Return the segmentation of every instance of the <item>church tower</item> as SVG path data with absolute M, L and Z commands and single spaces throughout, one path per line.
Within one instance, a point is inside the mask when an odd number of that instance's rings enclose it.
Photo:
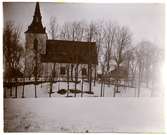
M 46 44 L 47 36 L 46 31 L 44 26 L 43 28 L 42 22 L 42 18 L 40 10 L 39 2 L 37 2 L 36 5 L 34 14 L 32 22 L 28 27 L 28 29 L 25 33 L 26 39 L 26 49 L 33 49 L 33 44 L 35 39 L 39 40 L 38 41 L 38 47 L 41 54 L 45 53 Z
M 41 54 L 45 54 L 46 48 L 46 40 L 48 39 L 47 34 L 45 28 L 42 23 L 42 18 L 40 10 L 39 2 L 37 2 L 36 5 L 34 14 L 33 19 L 31 23 L 28 27 L 27 31 L 25 33 L 25 37 L 26 41 L 25 45 L 26 53 L 26 58 L 25 62 L 26 70 L 25 72 L 29 74 L 33 74 L 32 73 L 34 66 L 34 55 L 35 57 L 34 42 L 36 41 L 38 43 L 37 46 L 38 49 L 37 50 L 39 59 L 38 59 L 40 63 L 40 56 Z

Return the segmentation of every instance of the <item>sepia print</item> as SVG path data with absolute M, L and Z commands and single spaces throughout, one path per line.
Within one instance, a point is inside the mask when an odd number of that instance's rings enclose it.
M 43 2 L 3 2 L 3 16 L 4 20 L 3 27 L 3 73 L 4 107 L 4 132 L 56 132 L 95 133 L 102 132 L 125 133 L 165 133 L 164 118 L 164 87 L 162 83 L 162 66 L 164 62 L 164 4 L 125 3 L 109 4 L 105 3 L 101 4 L 93 3 L 69 3 Z

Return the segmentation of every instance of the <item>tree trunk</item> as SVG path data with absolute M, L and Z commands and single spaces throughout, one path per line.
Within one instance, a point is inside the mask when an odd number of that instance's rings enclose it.
M 116 93 L 115 91 L 116 87 L 115 83 L 114 86 L 113 97 L 115 97 Z
M 120 93 L 119 88 L 119 80 L 116 80 L 116 93 Z
M 37 92 L 36 83 L 35 86 L 35 98 L 37 98 Z
M 116 79 L 114 82 L 114 86 L 113 97 L 117 96 L 116 95 Z
M 146 82 L 146 88 L 149 88 L 149 79 L 148 75 L 149 71 L 147 71 L 146 75 L 147 73 Z
M 37 83 L 38 71 L 38 40 L 36 39 L 35 38 L 34 43 L 35 57 L 35 98 L 37 98 L 37 87 L 36 89 L 37 85 L 36 87 Z
M 137 97 L 140 97 L 140 85 L 141 81 L 140 78 L 140 74 L 139 72 L 139 76 L 138 85 L 138 93 Z
M 9 90 L 10 88 L 10 97 L 12 97 L 12 84 L 11 86 L 12 80 L 9 80 L 8 82 L 10 85 Z
M 104 98 L 105 90 L 105 80 L 104 78 L 103 87 L 103 96 Z
M 15 98 L 17 98 L 17 78 L 15 78 Z
M 139 63 L 139 72 L 138 85 L 138 93 L 137 97 L 140 97 L 140 89 L 141 77 L 141 63 Z
M 51 97 L 51 94 L 55 92 L 53 92 L 53 87 L 55 74 L 55 62 L 53 68 L 50 78 L 50 86 L 49 97 Z
M 51 97 L 53 85 L 52 81 L 51 79 L 50 86 L 49 97 Z
M 24 83 L 23 85 L 22 94 L 22 98 L 24 98 Z
M 36 87 L 37 83 L 37 75 L 35 75 L 35 98 L 37 98 L 37 87 L 36 89 L 37 85 Z M 37 73 L 36 72 L 36 74 L 37 74 Z
M 67 98 L 69 95 L 69 65 L 67 68 Z
M 78 76 L 78 65 L 77 63 L 75 70 L 75 90 L 77 90 L 77 86 Z M 76 93 L 74 95 L 76 98 Z
M 103 78 L 101 76 L 101 91 L 100 96 L 102 97 L 103 85 Z
M 82 78 L 81 89 L 82 93 L 81 91 L 81 97 L 83 97 L 83 77 Z
M 89 91 L 91 94 L 92 90 L 92 65 L 90 63 L 88 67 L 89 71 Z
M 131 86 L 135 86 L 134 85 L 135 74 L 134 76 L 133 74 L 131 82 Z
M 41 80 L 41 88 L 42 88 L 42 83 L 43 83 L 43 80 Z M 42 78 L 41 78 L 42 79 Z
M 10 89 L 10 97 L 12 97 L 12 87 L 8 88 Z
M 25 81 L 25 77 L 23 80 L 23 85 L 22 94 L 22 98 L 24 98 L 24 89 Z
M 74 65 L 72 63 L 71 65 L 71 79 L 73 82 L 73 69 Z
M 95 64 L 95 68 L 94 79 L 94 87 L 96 84 L 96 76 L 97 68 Z

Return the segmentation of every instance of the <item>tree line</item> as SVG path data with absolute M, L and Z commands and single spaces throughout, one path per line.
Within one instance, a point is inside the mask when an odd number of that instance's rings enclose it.
M 137 88 L 136 96 L 140 96 L 140 88 L 143 83 L 148 87 L 151 87 L 155 82 L 155 78 L 159 77 L 158 74 L 158 69 L 160 65 L 164 60 L 163 50 L 153 43 L 149 41 L 145 40 L 138 43 L 134 43 L 133 38 L 133 34 L 127 26 L 123 26 L 117 23 L 101 21 L 93 21 L 88 23 L 84 21 L 66 22 L 60 25 L 55 17 L 51 17 L 50 22 L 48 26 L 48 33 L 50 38 L 53 39 L 62 40 L 79 41 L 96 42 L 98 59 L 98 66 L 92 67 L 96 70 L 94 78 L 89 78 L 94 81 L 94 86 L 99 78 L 97 77 L 100 73 L 101 91 L 101 96 L 104 95 L 103 89 L 106 84 L 106 80 L 107 76 L 110 76 L 112 70 L 121 70 L 122 66 L 127 73 L 127 77 L 122 77 L 126 80 L 130 80 L 131 86 L 135 85 L 138 89 Z M 21 40 L 20 33 L 22 32 L 20 27 L 18 27 L 13 23 L 9 22 L 5 24 L 3 36 L 3 49 L 4 73 L 4 77 L 10 82 L 14 77 L 16 81 L 19 76 L 13 75 L 12 77 L 11 71 L 21 72 L 24 73 L 25 68 L 24 64 L 25 60 L 25 48 L 21 44 Z M 73 80 L 73 72 L 77 72 L 78 65 L 71 64 L 66 68 L 72 72 L 67 75 L 71 74 Z M 115 78 L 117 85 L 121 78 Z M 78 76 L 75 76 L 76 81 Z M 88 70 L 92 68 L 91 66 Z

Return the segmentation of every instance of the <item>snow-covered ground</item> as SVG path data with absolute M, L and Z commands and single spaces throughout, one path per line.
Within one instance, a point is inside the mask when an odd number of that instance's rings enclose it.
M 58 89 L 67 89 L 67 83 L 63 82 L 59 83 L 55 83 L 53 86 L 53 91 L 56 93 L 53 93 L 51 98 L 49 98 L 49 83 L 47 83 L 37 85 L 37 94 L 38 98 L 34 98 L 34 85 L 25 85 L 25 98 L 21 98 L 22 92 L 22 86 L 18 86 L 18 98 L 13 98 L 9 96 L 10 94 L 8 89 L 7 92 L 7 97 L 4 101 L 4 126 L 6 132 L 70 132 L 128 132 L 132 133 L 136 132 L 141 133 L 160 133 L 164 132 L 164 119 L 163 92 L 158 85 L 154 85 L 151 89 L 147 88 L 143 84 L 140 93 L 140 97 L 135 97 L 138 89 L 132 88 L 120 88 L 121 93 L 117 93 L 115 98 L 113 98 L 113 85 L 105 85 L 104 97 L 100 97 L 100 84 L 96 83 L 96 86 L 92 86 L 93 95 L 84 93 L 83 98 L 81 98 L 81 94 L 77 94 L 77 98 L 66 98 L 66 93 L 65 95 L 61 95 L 57 93 Z M 88 91 L 89 85 L 85 81 L 84 86 L 84 91 Z M 74 88 L 74 83 L 70 83 L 70 89 Z M 81 89 L 81 84 L 77 84 L 77 89 Z M 13 88 L 13 97 L 14 97 L 15 93 L 15 88 Z M 74 94 L 70 93 L 70 96 L 74 96 Z
M 85 98 L 87 97 L 81 98 L 76 98 L 23 98 L 25 99 L 19 98 L 15 99 L 11 98 L 8 98 L 4 100 L 5 131 L 8 132 L 54 132 L 127 132 L 132 133 L 136 132 L 141 133 L 160 133 L 164 132 L 164 117 L 163 102 L 162 98 L 154 98 L 156 97 L 148 98 L 139 98 L 135 97 L 127 98 L 119 98 L 121 97 L 113 98 Z
M 143 85 L 140 91 L 140 97 L 161 97 L 163 96 L 163 92 L 159 85 L 155 85 L 151 88 L 146 88 L 146 87 L 143 83 Z M 125 88 L 121 87 L 118 89 L 122 92 L 116 94 L 116 97 L 135 97 L 137 94 L 137 88 Z M 41 85 L 42 84 L 37 85 L 37 96 L 40 97 L 49 97 L 49 93 L 50 84 L 48 83 L 43 83 L 41 88 Z M 53 88 L 53 90 L 55 93 L 52 94 L 52 97 L 64 97 L 67 95 L 61 95 L 57 93 L 58 90 L 61 89 L 67 89 L 67 83 L 65 82 L 62 82 L 58 83 L 54 83 Z M 92 83 L 92 91 L 95 93 L 92 95 L 84 93 L 83 96 L 86 97 L 98 97 L 100 96 L 101 88 L 101 84 L 97 83 L 96 83 L 95 87 Z M 34 85 L 25 85 L 25 95 L 24 93 L 25 98 L 33 98 L 34 96 L 34 89 L 35 89 Z M 113 93 L 114 87 L 113 85 L 107 86 L 109 85 L 105 85 L 104 92 L 104 97 L 113 97 Z M 18 89 L 18 98 L 21 98 L 22 92 L 22 86 L 19 86 Z M 83 86 L 84 91 L 88 91 L 89 89 L 89 84 L 85 82 L 84 83 L 84 88 Z M 70 83 L 70 88 L 73 89 L 75 88 L 74 83 Z M 81 83 L 77 85 L 77 89 L 81 90 Z M 6 90 L 7 94 L 7 97 L 10 97 L 9 90 Z M 13 88 L 13 96 L 15 93 L 15 88 Z M 81 95 L 82 94 L 77 94 L 77 97 L 80 97 Z M 70 96 L 74 96 L 74 94 L 70 94 Z

